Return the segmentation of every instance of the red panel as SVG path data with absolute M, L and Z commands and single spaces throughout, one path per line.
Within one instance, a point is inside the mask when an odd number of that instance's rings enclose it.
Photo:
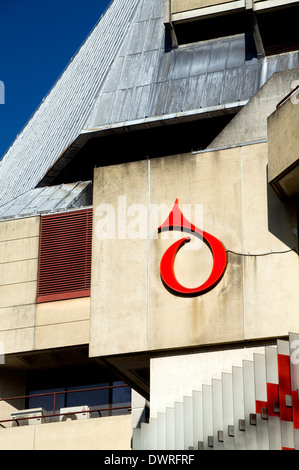
M 267 408 L 267 402 L 263 401 L 256 400 L 256 413 L 261 414 L 263 408 Z
M 292 391 L 292 403 L 293 415 L 294 429 L 299 429 L 299 408 L 298 391 L 296 390 L 294 391 Z
M 279 391 L 278 384 L 268 383 L 267 384 L 267 389 L 268 415 L 271 416 L 279 416 L 279 413 L 274 411 L 274 402 L 278 403 L 279 399 Z
M 286 395 L 291 395 L 291 389 L 290 366 L 290 357 L 287 355 L 278 354 L 278 366 L 279 388 L 280 415 L 281 420 L 286 421 L 293 421 L 292 412 L 292 407 L 286 407 Z
M 48 301 L 87 296 L 90 292 L 91 268 L 92 213 L 92 209 L 50 215 L 41 217 L 40 255 L 39 266 L 38 291 L 37 302 L 44 302 Z

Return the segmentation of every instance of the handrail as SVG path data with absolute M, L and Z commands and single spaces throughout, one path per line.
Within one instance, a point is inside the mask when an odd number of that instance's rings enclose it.
M 299 85 L 298 85 L 290 92 L 276 105 L 276 109 L 279 109 L 285 101 L 287 101 L 290 96 L 292 96 L 293 93 L 298 89 L 299 89 Z
M 53 417 L 66 416 L 75 414 L 86 413 L 88 412 L 93 413 L 98 413 L 100 418 L 101 416 L 101 412 L 105 411 L 126 410 L 131 411 L 131 407 L 127 406 L 123 406 L 121 407 L 115 407 L 105 408 L 95 409 L 76 411 L 70 411 L 63 413 L 47 414 L 43 414 L 39 416 L 35 416 L 19 418 L 13 418 L 4 420 L 0 420 L 0 424 L 8 422 L 16 422 L 18 427 L 19 425 L 19 421 L 34 419 L 41 418 L 49 418 Z
M 109 407 L 86 410 L 61 413 L 55 413 L 56 403 L 56 397 L 57 395 L 73 393 L 78 392 L 87 392 L 91 391 L 104 390 L 130 387 L 126 384 L 121 385 L 115 385 L 100 387 L 85 388 L 83 389 L 70 390 L 51 392 L 42 393 L 29 395 L 16 396 L 3 398 L 0 398 L 0 402 L 21 399 L 37 397 L 48 396 L 53 396 L 53 413 L 39 416 L 42 418 L 46 418 L 57 417 L 61 416 L 88 412 L 97 413 L 101 416 L 101 413 L 105 411 L 110 411 L 126 409 L 129 411 L 131 410 L 130 406 Z M 32 417 L 14 418 L 4 420 L 0 420 L 0 424 L 8 422 L 16 422 L 18 426 L 20 421 L 25 420 L 36 419 L 37 415 Z
M 57 394 L 65 394 L 79 392 L 108 389 L 115 388 L 120 388 L 129 387 L 129 385 L 125 384 L 121 385 L 116 385 L 112 386 L 98 387 L 83 389 L 70 390 L 64 391 L 48 392 L 37 394 L 28 395 L 16 396 L 12 397 L 0 398 L 0 402 L 2 401 L 6 401 L 19 399 L 36 397 L 43 396 L 47 396 Z

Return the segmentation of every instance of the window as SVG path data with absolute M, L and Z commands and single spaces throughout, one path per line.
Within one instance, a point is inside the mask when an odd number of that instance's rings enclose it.
M 117 377 L 107 372 L 86 366 L 85 368 L 78 367 L 67 369 L 59 369 L 35 372 L 29 373 L 27 381 L 27 399 L 26 408 L 29 409 L 42 407 L 48 415 L 59 415 L 62 408 L 70 408 L 83 406 L 87 406 L 91 408 L 93 417 L 99 417 L 98 409 L 102 417 L 129 413 L 131 406 L 131 388 Z
M 268 12 L 262 12 L 258 14 L 258 23 L 266 55 L 269 56 L 299 50 L 298 20 L 299 10 L 299 6 L 294 6 Z
M 86 209 L 71 212 L 42 216 L 41 223 L 39 265 L 38 282 L 38 290 L 37 303 L 43 302 L 80 297 L 90 296 L 91 266 L 92 213 L 92 209 Z
M 178 43 L 180 45 L 226 37 L 243 33 L 247 33 L 251 31 L 250 20 L 248 16 L 245 12 L 230 12 L 222 15 L 211 17 L 205 17 L 192 21 L 179 23 L 174 25 L 175 32 Z

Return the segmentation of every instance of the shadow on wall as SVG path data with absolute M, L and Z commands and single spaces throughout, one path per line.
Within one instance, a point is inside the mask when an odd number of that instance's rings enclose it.
M 291 249 L 298 253 L 298 207 L 299 209 L 298 201 L 292 200 L 282 200 L 268 182 L 268 165 L 267 168 L 267 183 L 266 181 L 267 192 L 268 230 L 276 237 Z

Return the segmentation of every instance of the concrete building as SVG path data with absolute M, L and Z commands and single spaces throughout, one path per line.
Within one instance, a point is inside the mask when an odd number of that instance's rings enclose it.
M 299 2 L 284 0 L 114 0 L 4 157 L 0 169 L 0 449 L 172 449 L 299 449 L 299 377 L 297 354 L 299 335 L 298 287 L 299 283 L 298 256 L 299 41 L 297 25 Z

